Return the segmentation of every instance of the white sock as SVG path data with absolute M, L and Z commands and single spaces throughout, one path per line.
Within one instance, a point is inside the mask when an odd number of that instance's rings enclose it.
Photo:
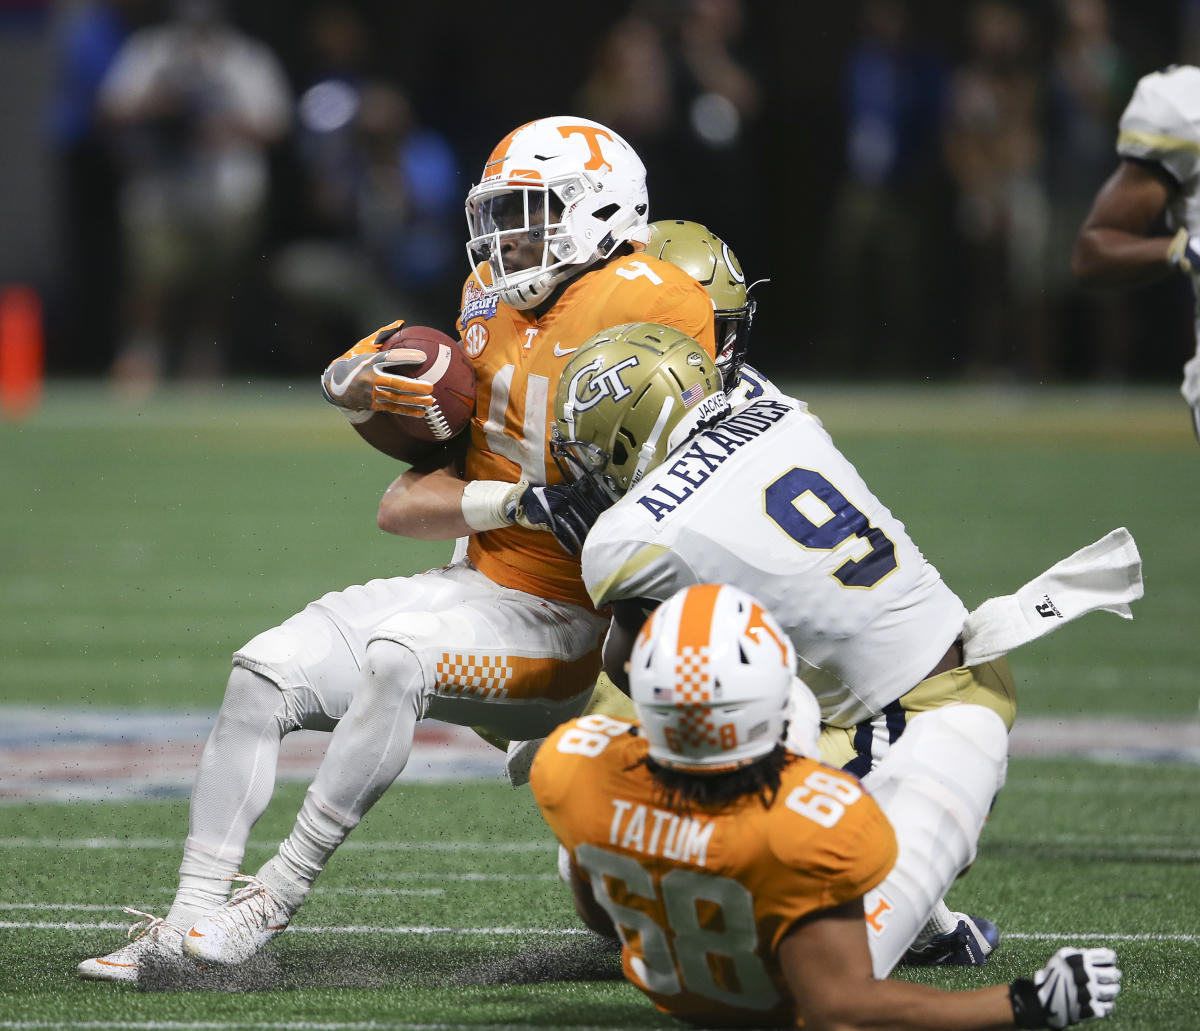
M 175 898 L 166 917 L 167 922 L 182 929 L 190 928 L 199 917 L 220 907 L 227 900 L 231 885 L 230 878 L 239 871 L 240 857 L 224 860 L 207 852 L 203 844 L 188 836 L 179 875 L 179 884 Z
M 959 916 L 948 909 L 944 900 L 939 900 L 933 909 L 928 920 L 913 942 L 914 947 L 922 947 L 935 937 L 951 932 L 956 928 L 959 921 Z
M 283 888 L 285 899 L 294 894 L 289 888 L 298 889 L 301 893 L 299 901 L 303 899 L 328 860 L 359 821 L 332 812 L 323 806 L 311 787 L 306 795 L 291 834 L 281 844 L 277 855 L 264 866 L 267 876 L 261 871 L 257 875 L 274 888 Z M 280 876 L 286 880 L 284 884 L 275 883 Z

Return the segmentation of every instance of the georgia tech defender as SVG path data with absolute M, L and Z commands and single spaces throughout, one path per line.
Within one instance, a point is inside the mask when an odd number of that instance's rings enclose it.
M 782 397 L 763 398 L 731 411 L 704 350 L 672 329 L 636 324 L 597 335 L 569 364 L 559 385 L 556 450 L 606 508 L 588 534 L 582 553 L 584 579 L 597 606 L 636 600 L 661 601 L 681 586 L 697 580 L 751 585 L 787 630 L 797 651 L 800 675 L 820 700 L 823 722 L 852 735 L 843 739 L 867 756 L 884 754 L 888 739 L 885 711 L 938 667 L 957 668 L 957 640 L 967 611 L 894 517 L 867 486 L 802 402 Z M 1014 702 L 1011 680 L 1000 663 L 984 690 L 992 706 L 1011 724 Z
M 178 892 L 166 920 L 151 917 L 140 938 L 112 955 L 80 964 L 81 977 L 131 981 L 148 955 L 241 963 L 285 927 L 336 848 L 406 765 L 416 721 L 428 716 L 479 727 L 508 739 L 539 737 L 584 708 L 600 666 L 600 645 L 607 620 L 595 611 L 580 580 L 578 557 L 566 554 L 543 523 L 561 475 L 549 451 L 555 394 L 562 369 L 587 338 L 613 323 L 649 317 L 676 326 L 714 350 L 712 305 L 703 289 L 679 268 L 633 249 L 646 234 L 647 200 L 642 163 L 617 133 L 583 119 L 557 116 L 521 125 L 497 145 L 466 201 L 472 270 L 463 291 L 459 330 L 476 371 L 477 397 L 459 477 L 456 464 L 408 470 L 389 486 L 379 505 L 378 525 L 388 532 L 424 539 L 471 538 L 464 559 L 415 576 L 388 577 L 328 594 L 239 650 L 216 727 L 205 751 L 195 791 Z M 251 827 L 270 799 L 279 740 L 295 728 L 333 730 L 329 747 L 294 825 L 278 852 L 226 902 L 230 880 L 238 873 Z M 380 361 L 363 361 L 400 323 L 362 340 L 326 370 L 326 397 L 361 427 L 398 404 L 419 410 L 430 386 L 402 373 L 406 355 L 389 350 Z
M 581 918 L 596 932 L 621 939 L 624 975 L 666 1014 L 706 1026 L 764 1026 L 948 1028 L 1061 1027 L 1111 1012 L 1122 978 L 1112 950 L 1062 948 L 1032 980 L 958 994 L 885 979 L 958 871 L 971 862 L 992 799 L 1004 782 L 1007 741 L 1003 721 L 981 706 L 955 705 L 920 715 L 875 771 L 863 781 L 784 748 L 785 713 L 796 690 L 790 637 L 758 600 L 731 586 L 698 583 L 671 596 L 643 626 L 631 655 L 629 681 L 638 723 L 594 715 L 570 721 L 550 735 L 535 759 L 530 786 L 567 857 L 566 870 Z M 803 719 L 803 707 L 791 707 L 791 719 Z
M 1097 194 L 1077 238 L 1072 259 L 1073 272 L 1087 286 L 1107 288 L 1135 287 L 1174 273 L 1188 276 L 1195 299 L 1195 347 L 1200 348 L 1200 105 L 1200 68 L 1181 64 L 1140 78 L 1119 123 L 1116 147 L 1119 165 Z M 1190 407 L 1194 431 L 1200 437 L 1200 352 L 1185 362 L 1181 393 Z M 1158 235 L 1164 221 L 1169 234 Z
M 594 338 L 571 360 L 560 381 L 554 449 L 573 482 L 574 501 L 591 527 L 582 550 L 583 575 L 594 602 L 614 608 L 605 651 L 605 672 L 623 687 L 624 664 L 647 609 L 692 582 L 728 582 L 752 589 L 775 613 L 796 649 L 800 674 L 822 705 L 821 757 L 856 774 L 865 774 L 900 737 L 911 714 L 960 700 L 990 706 L 1010 727 L 1016 707 L 1013 681 L 1005 659 L 965 668 L 959 637 L 967 611 L 884 505 L 874 496 L 803 403 L 774 392 L 730 409 L 714 365 L 696 343 L 667 327 L 641 324 L 615 328 Z M 982 965 L 999 938 L 994 924 L 938 906 L 912 961 Z

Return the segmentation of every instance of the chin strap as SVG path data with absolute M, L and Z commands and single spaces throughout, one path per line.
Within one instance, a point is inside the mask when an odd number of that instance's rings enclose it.
M 668 395 L 664 400 L 658 416 L 650 434 L 639 450 L 638 462 L 630 481 L 630 487 L 636 484 L 643 475 L 648 464 L 654 457 L 667 422 L 675 404 L 675 399 Z

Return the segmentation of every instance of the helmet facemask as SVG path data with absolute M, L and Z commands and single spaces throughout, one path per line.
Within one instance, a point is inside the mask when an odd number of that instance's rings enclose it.
M 621 493 L 605 472 L 611 457 L 597 446 L 564 439 L 555 426 L 550 446 L 552 455 L 569 492 L 572 507 L 585 518 L 590 526 L 621 497 Z
M 715 310 L 714 317 L 717 351 L 716 364 L 726 391 L 730 391 L 739 381 L 742 368 L 746 360 L 751 329 L 758 301 L 748 295 L 744 306 L 736 309 Z
M 473 193 L 468 199 L 466 208 L 471 237 L 467 244 L 467 252 L 473 268 L 484 262 L 489 265 L 491 284 L 485 284 L 475 276 L 484 288 L 498 294 L 505 303 L 522 310 L 536 306 L 564 279 L 573 273 L 580 252 L 563 218 L 565 208 L 563 196 L 579 198 L 584 188 L 576 181 L 555 186 L 541 184 L 524 186 L 498 185 L 495 189 Z

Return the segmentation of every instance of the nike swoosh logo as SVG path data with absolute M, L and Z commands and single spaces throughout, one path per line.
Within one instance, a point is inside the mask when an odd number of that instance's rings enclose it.
M 342 397 L 349 388 L 351 382 L 363 366 L 373 360 L 377 356 L 374 354 L 361 355 L 356 361 L 348 365 L 344 374 L 339 377 L 338 372 L 331 372 L 328 385 L 330 393 L 336 397 Z
M 562 357 L 572 353 L 578 349 L 578 346 L 565 349 L 561 348 L 560 343 L 556 342 L 553 348 L 553 352 L 556 357 Z
M 197 932 L 194 928 L 190 928 L 188 933 L 190 937 L 204 937 L 205 935 L 201 932 Z

